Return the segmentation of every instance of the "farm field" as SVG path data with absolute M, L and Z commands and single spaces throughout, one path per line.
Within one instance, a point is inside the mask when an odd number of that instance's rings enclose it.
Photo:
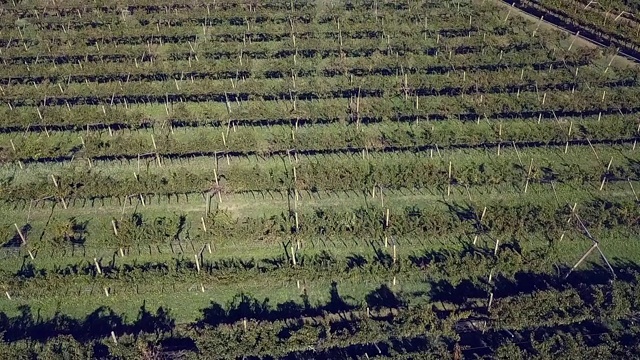
M 46 359 L 463 359 L 632 358 L 640 352 L 640 212 L 638 196 L 640 189 L 640 70 L 610 48 L 587 46 L 577 37 L 531 20 L 497 1 L 425 0 L 286 1 L 118 0 L 13 0 L 0 3 L 0 334 L 0 359 Z M 631 17 L 608 27 L 598 25 L 589 11 L 579 18 L 631 50 L 640 40 L 628 28 Z M 539 11 L 588 5 L 566 0 L 531 0 L 524 4 Z M 632 12 L 634 7 L 618 0 L 610 6 Z

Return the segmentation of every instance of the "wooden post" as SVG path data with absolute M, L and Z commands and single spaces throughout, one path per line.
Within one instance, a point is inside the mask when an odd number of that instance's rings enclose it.
M 116 221 L 112 219 L 112 221 L 111 221 L 114 233 L 117 237 L 118 234 L 117 227 L 115 222 Z
M 292 260 L 294 267 L 297 264 L 295 254 L 295 250 L 293 245 L 291 245 L 291 250 Z
M 595 241 L 591 248 L 587 251 L 585 253 L 576 263 L 569 271 L 565 276 L 564 278 L 566 279 L 570 274 L 572 272 L 584 261 L 587 257 L 598 245 L 597 241 L 596 243 Z
M 569 47 L 568 46 L 568 50 L 569 52 L 572 48 L 575 42 L 579 35 L 579 31 L 577 31 L 573 38 L 573 39 Z
M 210 255 L 212 252 L 211 245 L 210 243 L 205 244 L 207 245 L 207 248 Z
M 568 224 L 571 220 L 577 206 L 577 201 L 575 204 L 574 202 L 574 206 L 571 209 L 570 215 L 568 220 L 567 221 Z
M 204 217 L 201 217 L 202 227 L 203 225 L 203 230 L 206 234 L 207 231 L 206 226 L 204 219 Z
M 393 263 L 395 264 L 397 260 L 397 258 L 396 245 L 394 241 L 393 246 Z
M 113 341 L 116 345 L 118 344 L 116 336 L 114 332 L 115 331 L 111 331 L 111 337 Z
M 104 291 L 106 296 L 109 297 L 110 293 L 109 295 L 109 291 L 108 287 L 104 287 Z
M 635 191 L 633 186 L 632 183 L 629 178 L 627 179 L 633 193 L 636 200 L 637 202 L 638 200 L 638 196 Z
M 211 203 L 211 195 L 210 193 L 206 193 L 205 203 L 206 201 L 205 208 L 205 216 L 207 216 L 208 217 L 210 213 Z M 206 228 L 205 231 L 206 233 Z
M 390 210 L 388 207 L 386 210 L 385 225 L 385 229 L 388 229 L 389 225 L 390 211 Z
M 7 300 L 12 300 L 12 299 L 8 291 L 5 291 L 6 297 L 9 299 Z
M 524 193 L 526 194 L 527 193 L 528 185 L 529 183 L 532 170 L 533 158 L 531 158 L 530 164 L 529 168 L 525 185 Z
M 592 150 L 597 160 L 600 161 L 599 157 L 589 138 L 586 138 L 587 141 L 590 146 L 590 147 Z
M 449 162 L 448 180 L 449 178 L 447 192 L 447 196 L 450 196 L 451 185 L 452 171 L 452 161 Z
M 198 274 L 200 271 L 200 265 L 199 261 L 198 256 L 197 254 L 194 255 L 195 259 L 195 262 Z
M 94 258 L 94 263 L 97 270 L 98 274 L 102 274 L 102 271 L 100 266 L 96 258 Z
M 493 300 L 494 295 L 493 292 L 490 292 L 489 301 L 487 311 L 491 312 L 491 308 Z
M 24 245 L 26 244 L 26 240 L 24 235 L 19 227 L 18 227 L 17 223 L 14 223 L 14 225 L 22 242 L 23 246 Z
M 496 239 L 494 251 L 494 256 L 497 256 L 497 253 L 499 245 L 499 239 Z

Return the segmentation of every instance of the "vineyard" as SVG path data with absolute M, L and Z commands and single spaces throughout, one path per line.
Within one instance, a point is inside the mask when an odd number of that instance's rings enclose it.
M 506 5 L 496 0 L 232 0 L 228 1 L 180 0 L 0 0 L 0 359 L 464 359 L 635 358 L 640 351 L 640 200 L 640 69 L 631 59 L 640 54 L 640 29 L 633 2 L 613 0 L 607 6 L 583 0 L 521 0 Z

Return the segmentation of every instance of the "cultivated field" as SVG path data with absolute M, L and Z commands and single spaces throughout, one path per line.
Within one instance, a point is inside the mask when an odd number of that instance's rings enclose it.
M 640 328 L 635 323 L 640 310 L 640 148 L 640 70 L 633 62 L 616 56 L 616 50 L 584 45 L 584 40 L 522 16 L 516 9 L 488 0 L 221 1 L 185 0 L 17 0 L 0 2 L 0 331 L 0 358 L 208 359 L 473 358 L 632 358 L 640 352 Z M 640 43 L 637 33 L 612 25 L 601 31 L 624 33 L 627 50 Z M 569 0 L 528 1 L 529 7 L 551 11 Z

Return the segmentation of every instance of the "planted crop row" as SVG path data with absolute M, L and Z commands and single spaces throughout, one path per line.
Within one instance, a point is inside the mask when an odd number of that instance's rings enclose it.
M 477 94 L 465 96 L 440 96 L 437 102 L 424 102 L 425 97 L 418 97 L 419 109 L 415 108 L 415 97 L 403 100 L 399 97 L 382 98 L 370 97 L 360 99 L 360 114 L 356 116 L 353 96 L 351 100 L 342 98 L 297 101 L 295 111 L 291 101 L 244 101 L 231 104 L 232 114 L 228 110 L 224 102 L 210 102 L 172 103 L 166 106 L 147 104 L 145 99 L 138 99 L 142 103 L 129 103 L 128 108 L 85 105 L 76 105 L 72 108 L 63 106 L 49 106 L 41 110 L 34 107 L 22 107 L 15 109 L 4 108 L 0 110 L 5 122 L 1 132 L 31 131 L 44 132 L 48 129 L 84 131 L 90 129 L 104 129 L 111 127 L 122 129 L 132 129 L 149 128 L 152 124 L 177 127 L 215 126 L 227 128 L 233 124 L 247 126 L 325 124 L 341 121 L 349 123 L 373 123 L 385 121 L 414 122 L 418 120 L 428 120 L 441 121 L 445 120 L 476 121 L 485 119 L 498 120 L 529 119 L 534 120 L 554 120 L 565 117 L 580 117 L 634 114 L 640 110 L 631 103 L 617 103 L 611 100 L 611 89 L 606 100 L 599 103 L 591 101 L 599 94 L 575 92 L 548 93 L 549 101 L 543 106 L 539 94 L 522 93 L 518 97 L 516 88 L 516 94 L 483 94 L 484 102 L 479 101 Z M 158 118 L 150 118 L 147 111 L 167 114 Z M 531 102 L 525 106 L 519 101 L 520 97 Z M 580 100 L 590 101 L 581 105 Z M 550 106 L 550 101 L 554 101 L 555 106 Z
M 0 282 L 4 289 L 10 289 L 11 293 L 24 299 L 39 298 L 47 294 L 73 293 L 88 286 L 101 288 L 106 287 L 123 291 L 145 292 L 160 287 L 186 286 L 195 283 L 215 284 L 220 287 L 251 281 L 259 274 L 273 283 L 286 283 L 296 279 L 311 281 L 330 278 L 387 278 L 391 275 L 401 277 L 405 282 L 420 281 L 433 284 L 432 300 L 464 304 L 467 298 L 483 297 L 490 288 L 500 297 L 522 294 L 524 290 L 535 288 L 547 291 L 548 296 L 568 285 L 558 281 L 550 273 L 557 260 L 552 250 L 522 253 L 517 244 L 506 242 L 498 250 L 499 256 L 494 256 L 490 251 L 478 249 L 459 252 L 440 252 L 414 248 L 409 256 L 392 257 L 390 248 L 373 248 L 373 254 L 360 254 L 343 257 L 324 251 L 314 255 L 306 255 L 304 249 L 297 251 L 295 267 L 289 256 L 259 259 L 236 258 L 202 259 L 198 264 L 192 259 L 176 259 L 170 263 L 138 262 L 117 264 L 120 260 L 108 264 L 97 260 L 102 273 L 97 272 L 96 262 L 90 259 L 53 268 L 39 267 L 34 263 L 24 264 L 15 274 L 5 270 L 1 275 Z M 526 275 L 539 279 L 536 287 L 529 284 L 518 284 L 516 280 Z M 464 298 L 457 298 L 455 292 L 456 286 L 462 286 L 472 282 Z M 497 275 L 494 284 L 486 281 L 486 275 L 490 271 Z M 437 285 L 445 282 L 452 287 L 451 295 Z M 502 327 L 515 320 L 503 318 L 498 320 Z M 600 282 L 601 276 L 579 282 Z M 563 222 L 569 211 L 559 216 L 558 223 Z M 429 269 L 428 273 L 421 273 L 419 269 Z M 523 322 L 515 313 L 511 317 Z M 615 267 L 618 273 L 626 270 Z M 526 257 L 526 267 L 522 264 Z M 513 329 L 513 324 L 506 325 Z
M 509 148 L 513 145 L 519 148 L 549 144 L 561 145 L 568 141 L 571 145 L 583 143 L 587 138 L 593 143 L 630 141 L 639 135 L 637 131 L 638 123 L 634 117 L 616 114 L 584 119 L 564 118 L 562 123 L 548 121 L 538 124 L 534 121 L 511 120 L 503 123 L 483 121 L 477 124 L 470 122 L 446 121 L 436 124 L 424 121 L 416 123 L 384 123 L 366 125 L 357 129 L 353 126 L 339 123 L 301 127 L 295 130 L 290 126 L 275 125 L 264 129 L 243 126 L 227 131 L 223 128 L 186 128 L 172 133 L 167 129 L 140 130 L 132 132 L 117 131 L 114 136 L 108 136 L 104 133 L 80 134 L 72 132 L 56 132 L 46 136 L 42 133 L 13 137 L 1 136 L 0 158 L 6 161 L 39 161 L 48 159 L 67 160 L 76 157 L 95 159 L 135 158 L 140 154 L 146 154 L 153 150 L 163 157 L 184 157 L 205 154 L 229 154 L 233 156 L 253 154 L 268 155 L 283 154 L 291 150 L 298 153 L 358 152 L 362 150 L 390 150 L 433 149 L 436 145 L 440 149 L 459 148 L 494 147 L 498 145 Z M 226 132 L 224 142 L 221 136 Z M 152 147 L 155 140 L 156 148 Z
M 13 85 L 2 90 L 2 99 L 16 103 L 23 99 L 38 99 L 43 93 L 55 103 L 57 97 L 74 98 L 82 95 L 99 97 L 133 95 L 140 94 L 141 87 L 147 89 L 149 96 L 168 93 L 188 95 L 204 88 L 215 88 L 218 93 L 239 93 L 256 94 L 294 91 L 298 93 L 311 92 L 309 86 L 321 86 L 314 93 L 321 94 L 327 91 L 350 88 L 355 84 L 362 88 L 387 92 L 401 88 L 420 95 L 428 94 L 417 93 L 419 89 L 444 92 L 448 89 L 455 93 L 485 92 L 521 86 L 521 91 L 542 90 L 553 89 L 553 84 L 570 84 L 578 86 L 586 83 L 590 86 L 634 86 L 639 74 L 633 71 L 620 71 L 612 76 L 604 76 L 595 69 L 584 68 L 579 77 L 565 68 L 550 68 L 545 71 L 504 69 L 469 71 L 455 71 L 451 77 L 451 69 L 445 74 L 428 74 L 430 66 L 402 68 L 400 74 L 397 65 L 389 69 L 387 65 L 377 66 L 372 64 L 366 69 L 349 68 L 341 64 L 332 64 L 323 69 L 312 69 L 301 63 L 301 67 L 286 70 L 276 67 L 263 70 L 266 78 L 256 74 L 251 65 L 241 72 L 236 70 L 234 83 L 232 70 L 227 70 L 232 78 L 212 80 L 200 73 L 196 81 L 191 72 L 183 73 L 170 80 L 156 73 L 154 81 L 129 81 L 129 74 L 122 80 L 100 83 L 93 82 L 58 84 L 46 83 L 39 86 L 23 85 Z M 405 75 L 405 79 L 399 79 L 397 75 Z M 341 76 L 349 73 L 351 77 Z
M 509 34 L 503 29 L 496 29 L 496 33 L 474 34 L 473 38 L 468 34 L 457 34 L 451 31 L 452 35 L 447 38 L 437 35 L 410 34 L 396 38 L 388 44 L 381 43 L 381 38 L 357 38 L 343 37 L 341 46 L 339 41 L 324 38 L 298 39 L 295 43 L 289 38 L 271 41 L 251 42 L 247 39 L 243 44 L 206 42 L 173 44 L 161 43 L 157 41 L 147 44 L 128 44 L 100 43 L 89 48 L 66 48 L 61 51 L 59 47 L 47 48 L 45 52 L 33 48 L 21 49 L 14 54 L 8 49 L 3 51 L 2 62 L 6 64 L 20 65 L 55 62 L 57 64 L 84 62 L 121 61 L 125 59 L 132 60 L 141 55 L 139 62 L 151 59 L 159 60 L 186 59 L 191 56 L 193 61 L 198 57 L 217 59 L 238 59 L 241 53 L 250 58 L 266 58 L 270 55 L 277 56 L 282 48 L 298 49 L 300 57 L 314 50 L 320 53 L 330 50 L 334 52 L 341 49 L 348 55 L 350 49 L 367 48 L 394 49 L 403 53 L 419 52 L 424 47 L 441 46 L 452 49 L 483 44 L 487 46 L 503 46 L 505 39 L 510 39 L 510 43 L 535 42 L 522 34 Z
M 604 178 L 613 181 L 640 178 L 634 158 L 618 159 L 619 155 L 611 150 L 599 148 L 600 158 L 608 159 L 613 155 L 616 159 L 607 172 L 607 166 L 596 160 L 590 146 L 574 147 L 563 163 L 557 163 L 554 155 L 558 149 L 540 149 L 522 154 L 510 151 L 500 156 L 490 155 L 481 150 L 456 151 L 441 159 L 436 151 L 433 159 L 427 153 L 397 152 L 389 154 L 371 154 L 365 159 L 357 155 L 306 156 L 298 163 L 288 164 L 285 157 L 262 160 L 237 158 L 229 165 L 219 164 L 219 174 L 223 181 L 225 191 L 238 192 L 272 190 L 283 191 L 295 187 L 300 191 L 343 190 L 366 190 L 375 185 L 391 188 L 443 188 L 450 184 L 457 185 L 510 184 L 519 188 L 524 185 L 528 172 L 525 162 L 530 158 L 535 158 L 529 177 L 531 183 L 548 182 L 552 181 L 579 185 L 600 184 Z M 8 168 L 0 198 L 9 201 L 39 199 L 51 196 L 81 199 L 127 196 L 133 194 L 155 194 L 160 195 L 179 194 L 208 191 L 216 182 L 212 171 L 216 166 L 216 158 L 202 157 L 195 161 L 173 163 L 158 167 L 154 157 L 139 162 L 128 160 L 126 164 L 103 167 L 99 165 L 90 168 L 85 162 L 69 168 L 34 165 L 23 172 Z M 57 188 L 51 181 L 51 176 L 57 177 Z M 452 165 L 451 178 L 448 174 L 450 160 Z
M 405 97 L 424 96 L 453 96 L 469 94 L 472 102 L 482 94 L 487 96 L 487 105 L 494 105 L 489 102 L 488 95 L 506 93 L 514 94 L 524 92 L 535 95 L 536 99 L 533 103 L 541 102 L 539 92 L 564 91 L 578 91 L 578 95 L 565 100 L 574 100 L 582 95 L 602 96 L 602 90 L 610 90 L 609 102 L 619 101 L 628 94 L 635 94 L 637 78 L 620 78 L 612 81 L 605 79 L 592 81 L 592 85 L 582 83 L 563 70 L 557 70 L 558 77 L 546 72 L 533 72 L 534 79 L 519 80 L 519 74 L 512 73 L 513 80 L 509 81 L 492 77 L 478 78 L 475 82 L 459 79 L 460 86 L 449 81 L 447 76 L 420 74 L 405 75 L 404 82 L 399 78 L 381 75 L 367 75 L 356 78 L 348 77 L 306 77 L 283 79 L 247 79 L 235 81 L 211 80 L 203 79 L 188 81 L 171 81 L 149 82 L 77 84 L 67 86 L 61 94 L 57 86 L 51 86 L 49 92 L 55 94 L 42 98 L 43 88 L 16 86 L 8 88 L 0 98 L 14 106 L 82 104 L 127 104 L 143 101 L 165 103 L 172 101 L 189 101 L 196 102 L 209 101 L 226 102 L 230 112 L 231 102 L 254 100 L 274 101 L 279 100 L 362 97 L 380 97 L 405 94 Z M 557 94 L 549 93 L 549 103 L 553 103 Z M 564 73 L 567 79 L 557 78 Z M 215 91 L 203 91 L 203 89 L 215 89 Z M 530 98 L 524 96 L 523 102 Z M 606 104 L 604 97 L 601 102 Z
M 3 93 L 9 93 L 13 90 L 18 91 L 25 86 L 31 90 L 34 83 L 50 82 L 36 88 L 47 93 L 61 91 L 56 82 L 65 89 L 85 84 L 90 78 L 98 78 L 99 82 L 119 82 L 122 91 L 123 82 L 127 86 L 129 81 L 182 79 L 198 78 L 214 78 L 224 76 L 224 80 L 250 78 L 277 78 L 288 77 L 333 76 L 351 74 L 359 77 L 376 74 L 395 75 L 400 71 L 412 75 L 437 71 L 430 70 L 439 66 L 451 72 L 450 57 L 482 52 L 488 56 L 519 56 L 521 60 L 528 54 L 535 58 L 521 64 L 533 68 L 542 68 L 544 64 L 553 61 L 551 56 L 537 56 L 542 48 L 513 45 L 505 48 L 496 48 L 486 51 L 479 47 L 453 48 L 450 55 L 437 57 L 438 48 L 424 48 L 425 54 L 407 55 L 402 59 L 380 52 L 376 48 L 368 49 L 355 49 L 354 57 L 338 58 L 338 54 L 319 54 L 313 50 L 308 54 L 299 53 L 300 58 L 294 65 L 290 59 L 294 54 L 293 50 L 286 54 L 287 58 L 270 60 L 267 66 L 262 60 L 246 59 L 241 66 L 236 60 L 220 60 L 216 63 L 206 62 L 186 61 L 145 63 L 141 66 L 129 68 L 123 64 L 105 63 L 97 66 L 93 69 L 80 69 L 77 65 L 52 68 L 44 64 L 32 70 L 34 75 L 5 77 L 2 82 L 10 87 L 3 89 Z M 628 70 L 620 70 L 613 76 L 604 76 L 593 69 L 583 68 L 579 78 L 583 80 L 633 76 L 635 72 Z M 566 66 L 574 66 L 587 63 L 589 54 L 585 53 L 586 57 L 575 61 L 564 59 Z M 468 74 L 470 83 L 477 76 L 476 72 L 481 74 L 487 70 L 470 70 Z M 532 78 L 531 70 L 527 69 L 521 80 Z M 176 72 L 174 65 L 184 66 L 189 70 Z M 316 64 L 318 56 L 328 60 L 320 65 Z M 498 66 L 492 71 L 506 71 Z M 576 74 L 565 78 L 576 79 Z M 373 58 L 366 58 L 368 52 Z M 569 74 L 565 69 L 559 69 Z M 540 62 L 531 62 L 535 59 Z M 472 67 L 473 63 L 466 66 Z
M 259 321 L 265 316 L 276 315 L 281 312 L 287 312 L 291 315 L 316 310 L 308 304 L 291 304 L 273 309 L 268 304 L 244 295 L 237 296 L 226 308 L 216 303 L 202 310 L 202 320 L 190 329 L 184 327 L 178 334 L 191 338 L 197 346 L 191 348 L 203 353 L 241 356 L 284 356 L 293 352 L 308 352 L 308 346 L 312 347 L 314 354 L 318 351 L 334 351 L 360 344 L 375 343 L 380 352 L 396 351 L 393 346 L 385 345 L 384 341 L 389 338 L 398 343 L 401 339 L 422 336 L 426 329 L 431 335 L 421 342 L 420 350 L 431 345 L 431 354 L 442 358 L 451 353 L 440 341 L 460 339 L 454 328 L 468 316 L 486 319 L 483 308 L 473 309 L 467 313 L 447 312 L 439 314 L 429 305 L 403 305 L 402 295 L 386 288 L 378 291 L 387 295 L 387 301 L 380 310 L 395 309 L 390 312 L 372 312 L 370 317 L 365 315 L 363 309 L 345 302 L 338 297 L 335 303 L 330 302 L 325 306 L 341 312 L 342 316 L 299 317 L 295 320 Z M 631 317 L 638 311 L 639 304 L 623 299 L 637 299 L 637 273 L 635 279 L 616 280 L 604 285 L 597 284 L 584 286 L 578 290 L 572 286 L 560 291 L 531 291 L 525 294 L 498 300 L 487 322 L 492 327 L 492 320 L 499 321 L 499 328 L 514 331 L 520 330 L 539 329 L 539 319 L 545 319 L 546 326 L 559 326 L 578 325 L 586 320 L 597 319 L 604 322 Z M 84 327 L 74 321 L 57 319 L 54 323 L 60 325 L 47 327 L 49 336 L 55 336 L 61 333 L 71 333 L 85 341 L 86 334 L 76 334 L 75 330 Z M 5 319 L 6 327 L 14 327 L 9 339 L 14 341 L 24 338 L 43 337 L 21 322 Z M 120 334 L 128 330 L 121 320 L 107 326 L 95 327 L 104 338 L 113 328 Z M 112 347 L 116 351 L 134 351 L 135 343 L 125 337 L 119 347 Z M 173 332 L 174 326 L 171 322 L 160 328 L 160 334 Z M 366 350 L 366 346 L 350 350 L 352 356 Z M 610 292 L 615 294 L 611 300 L 596 295 Z M 532 344 L 535 350 L 545 353 L 548 349 Z M 166 321 L 168 313 L 155 321 Z M 547 305 L 543 310 L 539 308 L 540 301 Z M 401 305 L 393 305 L 393 300 Z M 111 319 L 118 318 L 112 314 Z
M 428 33 L 432 35 L 438 34 L 443 37 L 465 33 L 476 28 L 470 26 L 469 17 L 462 14 L 454 17 L 448 16 L 438 17 L 438 13 L 430 14 L 433 20 L 425 24 L 418 23 L 419 17 L 412 18 L 403 13 L 379 15 L 378 22 L 370 16 L 365 18 L 354 15 L 341 16 L 339 30 L 336 19 L 330 22 L 313 21 L 313 14 L 304 14 L 290 20 L 286 17 L 281 17 L 279 23 L 268 21 L 256 23 L 238 16 L 234 24 L 215 25 L 215 18 L 211 27 L 207 17 L 199 17 L 195 24 L 181 24 L 177 26 L 167 26 L 158 19 L 144 19 L 144 27 L 132 19 L 128 21 L 122 20 L 109 26 L 89 27 L 77 29 L 71 27 L 54 31 L 45 31 L 26 27 L 25 33 L 17 28 L 4 32 L 0 38 L 0 45 L 5 48 L 22 47 L 23 43 L 30 47 L 34 46 L 40 48 L 54 45 L 69 44 L 77 47 L 92 46 L 96 43 L 102 44 L 109 43 L 116 39 L 118 44 L 129 38 L 127 42 L 139 38 L 165 39 L 178 38 L 196 34 L 208 41 L 236 42 L 251 41 L 258 42 L 281 37 L 289 38 L 294 34 L 297 39 L 303 40 L 307 38 L 328 37 L 337 39 L 338 30 L 343 38 L 380 36 L 383 30 L 395 36 L 416 36 L 416 27 L 421 28 L 417 35 Z M 495 17 L 495 14 L 484 13 L 476 18 L 477 24 L 482 24 Z M 407 19 L 413 23 L 406 24 Z M 384 18 L 384 25 L 380 22 Z
M 113 234 L 112 224 L 108 221 L 101 223 L 93 220 L 80 231 L 75 220 L 65 218 L 53 219 L 50 227 L 41 234 L 25 232 L 27 247 L 32 250 L 53 250 L 57 252 L 72 245 L 103 246 L 111 249 L 130 248 L 145 252 L 150 251 L 144 246 L 154 247 L 171 245 L 177 249 L 186 238 L 202 243 L 252 245 L 257 243 L 265 245 L 300 241 L 305 244 L 301 253 L 296 256 L 299 265 L 312 267 L 306 275 L 313 275 L 313 266 L 331 266 L 335 270 L 346 271 L 353 267 L 354 261 L 324 252 L 319 255 L 305 255 L 306 249 L 327 249 L 329 244 L 353 245 L 358 250 L 358 244 L 370 244 L 381 251 L 384 237 L 388 237 L 388 245 L 383 254 L 376 253 L 357 262 L 361 266 L 381 267 L 411 273 L 411 267 L 434 267 L 437 257 L 415 251 L 422 246 L 415 244 L 449 237 L 458 238 L 487 235 L 489 239 L 499 238 L 506 249 L 512 246 L 509 239 L 524 239 L 536 234 L 544 234 L 544 238 L 554 242 L 564 233 L 578 228 L 576 224 L 567 221 L 571 216 L 571 208 L 542 200 L 521 200 L 517 202 L 502 200 L 493 200 L 480 206 L 457 204 L 446 206 L 441 204 L 390 206 L 390 222 L 386 223 L 386 209 L 374 205 L 339 210 L 329 207 L 320 207 L 298 211 L 298 228 L 293 214 L 284 212 L 277 215 L 254 218 L 234 218 L 227 212 L 219 210 L 204 218 L 207 232 L 201 231 L 200 219 L 183 215 L 157 216 L 145 216 L 135 213 L 122 219 L 114 219 L 119 234 L 102 237 L 98 234 Z M 578 210 L 582 220 L 592 232 L 610 232 L 616 229 L 625 229 L 632 233 L 640 227 L 640 218 L 637 202 L 623 198 L 616 200 L 592 200 L 581 202 Z M 288 267 L 292 262 L 288 252 L 271 259 L 243 259 L 239 262 L 230 260 L 207 262 L 205 270 L 212 275 L 243 270 L 266 272 Z M 509 269 L 510 260 L 501 265 L 484 258 L 474 259 L 481 262 L 466 270 L 459 264 L 461 273 L 483 275 L 484 269 L 493 267 L 509 273 L 519 269 L 519 265 Z M 16 236 L 13 225 L 2 227 L 2 238 L 6 246 L 12 246 Z M 195 272 L 196 268 L 193 258 L 182 260 L 183 272 Z M 144 266 L 148 271 L 164 273 L 174 266 L 157 264 L 153 266 Z M 391 256 L 391 245 L 397 244 L 402 251 L 396 263 Z M 90 263 L 83 265 L 82 275 L 94 275 L 96 269 Z M 548 264 L 555 256 L 544 253 L 546 261 L 538 265 Z M 79 274 L 77 268 L 68 275 Z M 125 271 L 137 271 L 135 267 Z M 111 275 L 111 269 L 104 272 Z M 408 252 L 411 256 L 404 258 Z
M 494 46 L 486 42 L 455 45 L 423 44 L 419 47 L 395 46 L 391 51 L 377 42 L 365 41 L 358 41 L 338 49 L 332 44 L 317 44 L 292 47 L 288 44 L 282 42 L 276 47 L 260 49 L 227 50 L 220 48 L 214 51 L 182 52 L 172 52 L 165 56 L 170 60 L 163 60 L 155 53 L 142 56 L 140 61 L 134 59 L 120 52 L 95 56 L 66 54 L 64 58 L 59 61 L 53 56 L 38 57 L 38 62 L 25 66 L 25 58 L 9 59 L 14 65 L 6 65 L 4 76 L 0 82 L 4 85 L 43 83 L 44 81 L 65 83 L 91 81 L 97 77 L 112 81 L 130 79 L 134 81 L 139 77 L 145 75 L 154 76 L 171 71 L 177 78 L 205 73 L 225 73 L 227 78 L 239 77 L 259 77 L 274 74 L 281 76 L 290 76 L 292 68 L 298 75 L 320 73 L 327 68 L 356 68 L 362 69 L 388 67 L 407 67 L 407 70 L 424 68 L 425 64 L 436 65 L 438 60 L 443 65 L 449 65 L 451 61 L 457 61 L 454 57 L 461 54 L 481 53 L 485 55 L 518 52 L 522 59 L 526 58 L 524 51 L 531 52 L 544 52 L 542 44 L 514 42 L 505 46 Z M 329 63 L 319 64 L 308 60 L 318 60 L 318 58 L 333 60 Z M 587 60 L 594 55 L 585 51 L 582 60 Z M 433 58 L 439 53 L 450 55 L 453 59 L 440 57 Z M 271 60 L 267 69 L 259 60 Z M 189 70 L 176 72 L 175 66 Z M 59 66 L 51 67 L 50 61 L 55 61 Z M 402 52 L 404 56 L 400 58 L 396 56 L 396 52 Z M 84 66 L 77 65 L 78 61 L 85 62 Z M 538 54 L 528 61 L 539 58 Z M 291 60 L 295 54 L 297 61 Z M 546 62 L 552 57 L 547 55 Z M 90 67 L 87 61 L 93 61 Z M 239 61 L 241 54 L 243 61 Z

